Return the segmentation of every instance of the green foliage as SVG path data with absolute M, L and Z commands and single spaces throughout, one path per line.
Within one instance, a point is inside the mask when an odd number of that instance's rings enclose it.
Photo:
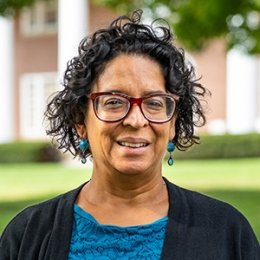
M 0 145 L 0 163 L 17 163 L 38 162 L 55 162 L 60 160 L 60 158 L 59 154 L 53 146 L 46 142 L 13 142 L 15 143 L 1 144 Z
M 185 152 L 178 151 L 174 152 L 174 159 L 209 159 L 232 158 L 260 157 L 260 134 L 248 134 L 246 135 L 224 135 L 214 136 L 206 135 L 201 137 L 201 144 L 193 147 L 189 150 Z
M 258 0 L 177 0 L 92 0 L 93 3 L 107 6 L 112 8 L 121 14 L 130 12 L 136 9 L 143 9 L 147 18 L 165 18 L 173 28 L 178 40 L 186 48 L 192 51 L 197 51 L 203 49 L 211 39 L 221 36 L 226 39 L 227 44 L 227 48 L 237 47 L 242 50 L 249 53 L 260 53 L 260 1 Z M 0 16 L 13 15 L 18 11 L 24 7 L 32 5 L 36 0 L 0 0 Z
M 15 13 L 24 7 L 29 6 L 30 6 L 36 1 L 34 0 L 0 0 L 0 16 L 14 15 Z
M 205 41 L 212 38 L 221 36 L 225 33 L 227 33 L 227 24 L 226 19 L 229 15 L 239 13 L 239 6 L 241 1 L 235 0 L 217 0 L 219 1 L 211 0 L 197 0 L 195 1 L 187 1 L 187 3 L 180 6 L 177 11 L 180 15 L 179 20 L 175 25 L 175 31 L 177 35 L 182 41 L 189 49 L 199 49 L 203 47 Z
M 222 37 L 226 39 L 227 44 L 227 48 L 237 47 L 243 51 L 250 53 L 260 53 L 260 1 L 258 0 L 216 0 L 132 0 L 93 0 L 97 3 L 109 6 L 122 13 L 130 12 L 136 9 L 143 9 L 146 17 L 155 18 L 165 18 L 173 27 L 178 40 L 183 46 L 192 51 L 197 51 L 202 49 L 212 39 L 218 37 Z

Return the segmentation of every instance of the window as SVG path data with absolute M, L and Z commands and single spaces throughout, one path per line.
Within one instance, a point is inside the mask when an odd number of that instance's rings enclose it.
M 55 0 L 50 0 L 46 1 L 40 0 L 41 1 L 36 1 L 36 2 L 32 7 L 24 9 L 24 10 L 21 15 L 20 21 L 21 31 L 23 35 L 29 36 L 42 35 L 42 34 L 55 33 L 57 32 L 57 1 Z
M 38 73 L 36 74 L 27 74 L 23 75 L 21 79 L 20 90 L 20 133 L 22 138 L 31 139 L 41 139 L 46 137 L 45 130 L 43 124 L 43 115 L 46 108 L 48 97 L 54 92 L 58 90 L 57 75 L 56 73 Z

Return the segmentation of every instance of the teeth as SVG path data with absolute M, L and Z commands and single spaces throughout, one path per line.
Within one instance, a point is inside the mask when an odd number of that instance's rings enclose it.
M 120 145 L 129 147 L 136 148 L 143 147 L 147 145 L 146 143 L 134 143 L 124 142 L 120 142 Z

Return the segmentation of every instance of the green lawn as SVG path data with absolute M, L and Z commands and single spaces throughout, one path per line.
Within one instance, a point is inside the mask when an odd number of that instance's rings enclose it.
M 201 192 L 208 195 L 230 203 L 241 211 L 248 218 L 260 241 L 260 158 L 256 159 L 223 160 L 191 161 L 178 161 L 171 167 L 164 165 L 163 171 L 163 175 L 170 180 L 180 186 Z M 9 220 L 19 211 L 23 208 L 27 206 L 54 196 L 55 195 L 76 187 L 90 178 L 91 168 L 81 167 L 68 167 L 58 164 L 25 164 L 9 165 L 0 164 L 0 234 Z

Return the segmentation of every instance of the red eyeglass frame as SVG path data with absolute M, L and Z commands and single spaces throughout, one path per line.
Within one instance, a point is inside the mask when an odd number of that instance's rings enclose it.
M 127 117 L 133 105 L 136 104 L 139 106 L 141 112 L 145 119 L 152 123 L 157 123 L 157 124 L 169 122 L 173 117 L 175 113 L 178 100 L 179 100 L 179 96 L 173 94 L 165 93 L 159 93 L 153 94 L 138 98 L 135 98 L 119 92 L 95 92 L 88 95 L 88 97 L 92 100 L 93 108 L 94 111 L 97 118 L 104 122 L 111 123 L 120 121 Z M 129 100 L 130 104 L 129 109 L 124 117 L 121 118 L 117 120 L 107 120 L 101 119 L 97 113 L 95 106 L 95 99 L 100 96 L 102 96 L 103 95 L 113 95 L 123 97 Z M 141 105 L 143 101 L 144 100 L 154 96 L 167 96 L 173 99 L 175 103 L 174 111 L 171 117 L 165 121 L 154 121 L 147 118 L 144 113 Z

